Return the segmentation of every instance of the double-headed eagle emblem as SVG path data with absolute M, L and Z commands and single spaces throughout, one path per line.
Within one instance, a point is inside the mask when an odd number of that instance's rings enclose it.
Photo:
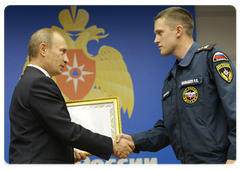
M 96 56 L 94 56 L 88 52 L 87 46 L 89 41 L 94 40 L 99 42 L 99 39 L 105 38 L 110 34 L 106 34 L 103 28 L 99 28 L 95 25 L 85 28 L 89 20 L 89 15 L 87 11 L 83 9 L 78 9 L 78 12 L 76 6 L 70 6 L 71 11 L 67 9 L 62 10 L 59 14 L 59 20 L 64 29 L 52 25 L 52 29 L 56 30 L 62 34 L 66 41 L 69 49 L 68 54 L 69 62 L 63 71 L 62 75 L 53 77 L 53 80 L 57 83 L 63 94 L 65 101 L 87 99 L 118 96 L 120 100 L 120 106 L 122 107 L 124 114 L 128 109 L 128 116 L 131 117 L 134 105 L 134 95 L 133 86 L 130 74 L 128 72 L 127 67 L 120 52 L 114 48 L 106 45 L 100 47 Z M 71 36 L 78 37 L 74 40 Z M 28 60 L 25 64 L 24 70 L 28 62 Z

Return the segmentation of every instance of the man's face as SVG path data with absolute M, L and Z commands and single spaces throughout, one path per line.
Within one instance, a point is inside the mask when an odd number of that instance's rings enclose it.
M 174 52 L 176 48 L 177 44 L 176 30 L 175 29 L 171 31 L 169 27 L 165 23 L 164 24 L 165 20 L 164 18 L 160 18 L 156 20 L 154 24 L 154 32 L 156 35 L 154 42 L 154 43 L 158 44 L 159 50 L 161 51 L 161 55 L 163 56 L 167 56 Z
M 46 63 L 44 65 L 46 70 L 50 75 L 51 77 L 54 76 L 61 74 L 62 74 L 62 71 L 67 63 L 69 62 L 67 55 L 67 51 L 68 51 L 66 42 L 64 38 L 60 35 L 58 33 L 54 33 L 53 43 L 51 48 L 46 48 L 46 53 L 44 62 Z

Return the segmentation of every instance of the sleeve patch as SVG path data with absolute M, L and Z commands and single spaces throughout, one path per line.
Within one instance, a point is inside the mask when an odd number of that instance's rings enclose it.
M 217 44 L 208 44 L 199 48 L 198 49 L 196 52 L 196 53 L 202 51 L 208 51 L 213 49 L 213 47 Z
M 228 57 L 224 54 L 221 52 L 216 52 L 213 57 L 213 62 L 225 61 L 229 61 Z
M 221 78 L 229 83 L 231 83 L 233 77 L 233 73 L 231 67 L 228 63 L 220 63 L 222 64 L 218 64 L 216 67 L 217 70 Z

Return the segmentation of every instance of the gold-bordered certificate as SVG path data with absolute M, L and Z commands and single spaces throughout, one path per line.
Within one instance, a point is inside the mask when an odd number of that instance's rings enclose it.
M 122 133 L 121 118 L 120 113 L 119 102 L 119 98 L 117 97 L 112 97 L 110 98 L 93 99 L 89 100 L 81 100 L 68 102 L 66 103 L 72 122 L 79 124 L 85 128 L 90 130 L 93 132 L 101 134 L 109 137 L 113 137 L 118 134 Z M 87 152 L 83 151 L 85 155 L 90 156 L 91 154 Z

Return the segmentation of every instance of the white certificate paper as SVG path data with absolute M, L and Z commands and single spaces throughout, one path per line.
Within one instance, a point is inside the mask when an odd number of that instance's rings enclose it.
M 84 108 L 77 106 L 71 106 L 73 107 L 68 107 L 69 113 L 70 113 L 71 121 L 76 123 L 79 124 L 85 128 L 90 130 L 93 132 L 97 133 L 110 137 L 112 136 L 110 131 L 114 129 L 111 126 L 111 119 L 113 118 L 109 117 L 113 114 L 110 114 L 110 113 L 112 109 L 111 107 L 101 108 L 96 109 L 92 108 Z

